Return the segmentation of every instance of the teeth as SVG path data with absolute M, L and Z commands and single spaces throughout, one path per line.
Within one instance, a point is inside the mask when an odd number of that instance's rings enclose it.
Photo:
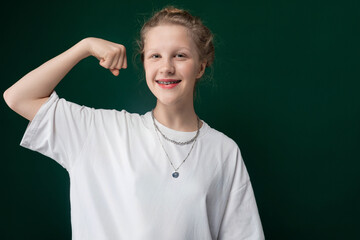
M 181 82 L 179 81 L 170 81 L 172 82 L 166 81 L 168 82 L 161 81 L 157 81 L 158 83 L 167 85 L 171 84 L 175 84 Z

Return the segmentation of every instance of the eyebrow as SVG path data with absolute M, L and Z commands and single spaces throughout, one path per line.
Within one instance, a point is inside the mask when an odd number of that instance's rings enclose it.
M 179 47 L 181 48 L 178 48 L 174 51 L 176 52 L 177 51 L 181 51 L 185 50 L 190 52 L 191 54 L 191 50 L 189 48 L 183 47 Z M 156 49 L 152 48 L 154 49 L 148 49 L 147 52 L 158 52 L 161 50 Z M 145 50 L 144 51 L 145 53 Z

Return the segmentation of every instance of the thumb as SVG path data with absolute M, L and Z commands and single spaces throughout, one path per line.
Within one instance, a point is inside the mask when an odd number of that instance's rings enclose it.
M 118 76 L 119 74 L 119 69 L 110 69 L 110 70 L 114 76 Z

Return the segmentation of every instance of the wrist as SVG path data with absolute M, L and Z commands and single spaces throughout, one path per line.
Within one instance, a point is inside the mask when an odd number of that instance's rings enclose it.
M 91 50 L 90 44 L 89 43 L 89 39 L 91 38 L 85 38 L 78 42 L 74 47 L 78 54 L 80 58 L 79 60 L 81 60 L 92 55 Z

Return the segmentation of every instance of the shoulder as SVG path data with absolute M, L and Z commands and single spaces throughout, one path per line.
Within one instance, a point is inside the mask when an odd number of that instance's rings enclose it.
M 239 160 L 242 160 L 240 149 L 236 142 L 231 138 L 222 132 L 208 126 L 206 131 L 201 138 L 201 145 L 203 150 L 213 158 L 222 166 L 226 165 L 231 168 L 235 166 Z
M 69 122 L 70 120 L 79 124 L 87 124 L 87 125 L 102 129 L 109 129 L 110 132 L 114 126 L 118 126 L 119 128 L 140 127 L 143 123 L 142 115 L 135 113 L 131 113 L 124 109 L 120 110 L 114 109 L 96 108 L 78 103 L 66 100 L 65 98 L 60 98 L 54 90 L 45 104 L 41 108 L 42 112 L 51 113 L 59 118 L 63 119 L 62 122 Z
M 239 186 L 243 186 L 249 179 L 249 177 L 242 156 L 240 149 L 236 142 L 231 138 L 222 132 L 213 128 L 209 127 L 206 135 L 204 135 L 204 145 L 206 145 L 206 152 L 212 156 L 217 162 L 218 170 L 218 176 L 231 179 L 235 176 L 238 175 L 236 180 L 239 184 Z
M 95 123 L 99 124 L 101 123 L 108 126 L 112 126 L 113 124 L 117 124 L 124 127 L 133 127 L 142 124 L 142 119 L 140 114 L 136 113 L 131 113 L 124 109 L 120 110 L 114 109 L 94 109 L 94 115 Z
M 206 135 L 206 138 L 212 145 L 217 146 L 217 147 L 227 151 L 237 151 L 239 148 L 236 142 L 231 138 L 222 132 L 213 128 L 209 126 L 208 127 Z

